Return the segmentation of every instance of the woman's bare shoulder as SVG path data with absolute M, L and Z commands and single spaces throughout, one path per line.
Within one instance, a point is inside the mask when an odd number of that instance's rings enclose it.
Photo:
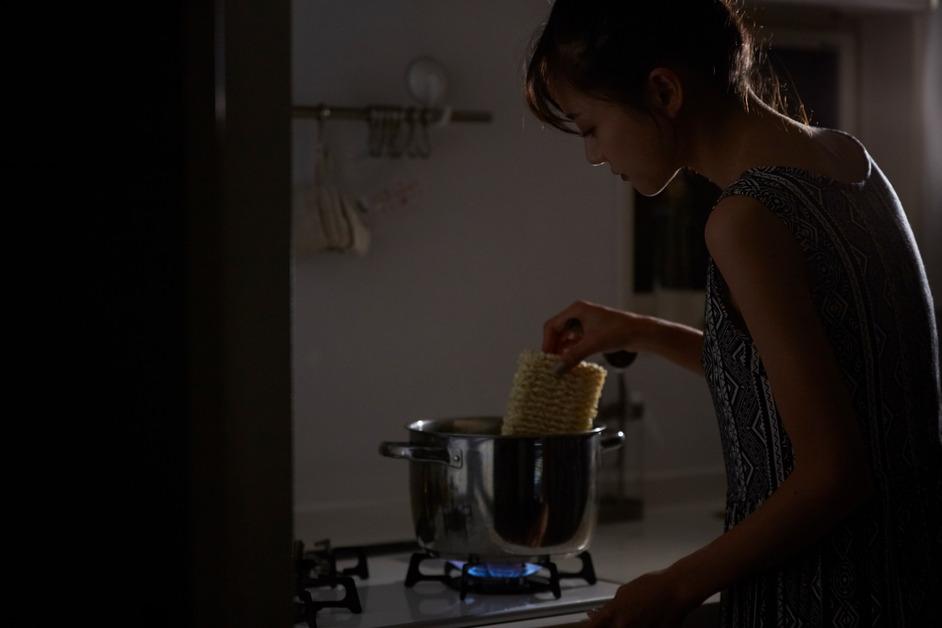
M 730 251 L 739 251 L 743 254 L 760 251 L 774 241 L 788 237 L 788 232 L 783 223 L 757 199 L 751 196 L 735 194 L 723 197 L 715 206 L 708 217 L 704 233 L 708 250 L 714 258 Z
M 813 169 L 834 180 L 844 183 L 853 183 L 865 180 L 869 174 L 870 162 L 867 150 L 860 141 L 849 133 L 833 129 L 815 128 L 811 136 L 812 141 L 816 143 L 819 148 L 817 159 L 819 165 Z

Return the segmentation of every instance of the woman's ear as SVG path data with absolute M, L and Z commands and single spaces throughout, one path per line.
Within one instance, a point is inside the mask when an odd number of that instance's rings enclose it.
M 649 73 L 645 87 L 646 97 L 650 109 L 661 113 L 671 119 L 675 119 L 682 107 L 684 94 L 682 84 L 677 74 L 668 68 L 662 67 L 656 67 Z

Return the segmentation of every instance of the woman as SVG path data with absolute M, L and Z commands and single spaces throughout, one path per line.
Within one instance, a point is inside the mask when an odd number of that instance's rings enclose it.
M 942 565 L 942 462 L 938 343 L 931 296 L 920 256 L 897 195 L 861 143 L 844 132 L 811 127 L 771 108 L 758 95 L 750 41 L 738 13 L 722 0 L 623 2 L 557 0 L 531 55 L 526 81 L 528 105 L 543 122 L 583 136 L 588 162 L 608 167 L 644 195 L 657 195 L 683 167 L 704 175 L 723 190 L 706 223 L 704 238 L 710 255 L 704 330 L 579 301 L 545 322 L 543 351 L 561 354 L 566 369 L 595 353 L 621 349 L 653 352 L 706 377 L 718 416 L 728 479 L 726 532 L 706 546 L 660 571 L 622 585 L 615 599 L 590 616 L 590 626 L 673 626 L 710 595 L 721 591 L 723 626 L 924 626 L 938 620 Z M 565 323 L 574 317 L 581 322 L 582 336 L 571 337 Z

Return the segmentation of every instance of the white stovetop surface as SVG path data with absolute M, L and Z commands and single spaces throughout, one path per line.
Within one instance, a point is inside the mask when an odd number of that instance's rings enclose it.
M 409 563 L 409 553 L 368 557 L 370 577 L 367 581 L 357 580 L 357 587 L 363 608 L 363 614 L 353 614 L 345 609 L 323 609 L 316 615 L 319 628 L 362 628 L 386 626 L 499 626 L 503 628 L 533 628 L 571 623 L 586 619 L 585 610 L 602 604 L 613 596 L 619 585 L 649 571 L 661 569 L 712 540 L 722 533 L 722 504 L 700 503 L 648 509 L 643 519 L 631 522 L 598 525 L 589 549 L 599 581 L 596 585 L 562 581 L 562 598 L 556 601 L 550 593 L 531 595 L 476 595 L 471 593 L 461 602 L 458 592 L 439 582 L 418 582 L 411 590 L 404 587 L 403 582 Z M 439 561 L 423 562 L 422 573 L 439 573 L 443 567 Z M 578 570 L 579 560 L 559 560 L 559 569 L 566 571 Z M 715 595 L 708 602 L 717 601 L 719 596 Z

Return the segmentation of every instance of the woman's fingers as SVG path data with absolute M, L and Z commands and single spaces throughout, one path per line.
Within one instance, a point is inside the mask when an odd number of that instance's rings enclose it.
M 543 336 L 542 351 L 545 353 L 556 353 L 557 341 L 559 335 L 562 331 L 563 327 L 557 327 L 554 323 L 554 319 L 550 319 L 544 323 L 543 330 Z
M 577 302 L 572 304 L 553 317 L 545 322 L 543 328 L 543 339 L 542 352 L 557 354 L 561 349 L 560 343 L 561 337 L 566 330 L 568 321 L 574 318 L 578 320 L 577 310 L 579 309 L 581 303 Z
M 625 346 L 625 337 L 630 320 L 626 312 L 583 301 L 576 301 L 544 323 L 542 351 L 549 354 L 559 355 L 563 360 L 556 374 L 562 374 L 596 352 L 616 349 Z
M 559 353 L 561 361 L 556 370 L 557 376 L 567 372 L 595 352 L 591 345 L 582 337 L 578 341 L 563 348 Z
M 587 612 L 589 620 L 586 624 L 587 628 L 609 628 L 614 611 L 610 602 L 609 604 L 595 609 L 591 609 Z

